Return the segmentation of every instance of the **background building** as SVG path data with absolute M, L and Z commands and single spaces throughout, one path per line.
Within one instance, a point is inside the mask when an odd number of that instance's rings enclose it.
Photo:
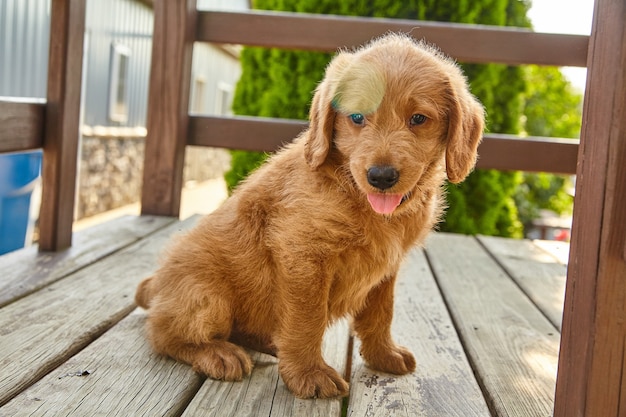
M 152 0 L 87 0 L 86 26 L 83 69 L 83 87 L 81 103 L 81 152 L 79 166 L 77 218 L 89 216 L 137 201 L 141 183 L 151 51 L 151 39 L 153 24 Z M 0 0 L 0 96 L 43 98 L 46 94 L 47 54 L 49 34 L 50 0 Z M 233 91 L 240 74 L 237 47 L 199 44 L 194 49 L 190 103 L 190 111 L 203 114 L 229 114 Z M 228 153 L 221 150 L 202 148 L 191 148 L 187 150 L 185 177 L 186 181 L 200 181 L 221 176 L 228 165 Z M 249 10 L 249 0 L 198 0 L 198 9 Z

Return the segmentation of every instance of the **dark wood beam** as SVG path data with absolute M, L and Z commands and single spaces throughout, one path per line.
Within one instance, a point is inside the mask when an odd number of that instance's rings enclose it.
M 42 203 L 39 218 L 40 235 L 38 248 L 43 251 L 54 251 L 68 248 L 71 244 L 77 171 L 77 163 L 79 139 L 79 124 L 84 33 L 86 4 L 86 0 L 52 0 L 51 5 L 50 39 L 45 124 L 43 161 L 42 168 Z
M 147 124 L 148 133 L 146 139 L 142 194 L 142 213 L 178 217 L 179 213 L 183 176 L 184 159 L 188 122 L 188 109 L 193 41 L 193 30 L 195 26 L 196 8 L 196 0 L 154 0 L 154 26 L 152 46 L 152 59 L 148 99 Z
M 571 242 L 565 300 L 554 415 L 558 417 L 585 416 L 617 417 L 626 415 L 626 193 L 624 189 L 626 182 L 626 63 L 626 2 L 622 0 L 596 0 L 589 54 L 589 68 L 584 106 Z
M 479 148 L 479 156 L 477 168 L 482 168 L 496 169 L 504 171 L 511 170 L 517 170 L 529 172 L 548 172 L 562 174 L 576 174 L 578 148 L 579 140 L 571 139 L 536 137 L 519 137 L 511 135 L 495 134 L 486 134 Z
M 396 19 L 371 18 L 256 11 L 238 13 L 230 12 L 203 11 L 198 13 L 198 22 L 196 36 L 198 41 L 306 50 L 335 51 L 339 48 L 358 46 L 389 31 L 407 32 L 417 39 L 424 39 L 435 44 L 445 52 L 459 61 L 470 63 L 482 63 L 493 62 L 513 65 L 530 64 L 585 67 L 589 36 L 539 33 L 518 28 L 431 22 Z
M 0 152 L 10 152 L 25 151 L 43 147 L 43 139 L 45 108 L 45 100 L 28 100 L 3 97 L 0 100 Z
M 309 126 L 306 121 L 271 118 L 249 117 L 233 117 L 191 116 L 187 145 L 220 147 L 247 150 L 271 152 L 292 140 Z M 478 168 L 490 168 L 504 170 L 519 170 L 531 172 L 549 172 L 565 174 L 575 174 L 579 141 L 572 139 L 547 138 L 529 137 L 523 138 L 511 135 L 493 134 L 486 134 L 479 150 Z

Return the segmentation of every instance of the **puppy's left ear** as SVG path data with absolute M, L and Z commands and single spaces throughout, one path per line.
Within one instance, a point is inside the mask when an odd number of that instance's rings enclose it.
M 456 80 L 456 83 L 451 83 L 449 122 L 446 152 L 446 170 L 449 182 L 459 183 L 466 178 L 475 166 L 477 158 L 477 148 L 482 138 L 484 126 L 484 110 L 482 106 L 469 91 L 465 81 Z

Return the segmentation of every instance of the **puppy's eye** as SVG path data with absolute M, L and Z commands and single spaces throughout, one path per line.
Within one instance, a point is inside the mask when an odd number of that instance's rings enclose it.
M 411 127 L 419 125 L 421 125 L 427 121 L 427 117 L 422 114 L 413 114 L 410 119 L 409 123 Z
M 354 124 L 359 126 L 363 126 L 365 123 L 365 119 L 364 115 L 359 113 L 356 113 L 349 116 L 349 117 Z

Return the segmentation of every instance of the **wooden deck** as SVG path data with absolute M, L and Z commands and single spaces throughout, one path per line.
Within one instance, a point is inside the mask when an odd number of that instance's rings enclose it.
M 191 226 L 197 218 L 180 222 L 171 218 L 152 216 L 126 217 L 75 233 L 72 248 L 56 253 L 40 253 L 34 248 L 0 257 L 0 416 L 88 416 L 105 415 L 146 416 L 339 416 L 346 407 L 348 416 L 514 416 L 527 417 L 552 415 L 568 244 L 435 233 L 429 238 L 425 250 L 415 249 L 406 260 L 397 286 L 393 334 L 399 342 L 411 348 L 419 362 L 416 373 L 400 377 L 368 370 L 358 354 L 358 340 L 351 340 L 347 323 L 338 323 L 326 333 L 325 359 L 338 370 L 345 369 L 351 380 L 351 394 L 347 400 L 297 400 L 285 387 L 278 375 L 276 358 L 251 351 L 255 365 L 252 376 L 237 384 L 205 379 L 192 371 L 190 367 L 152 353 L 144 334 L 145 311 L 134 307 L 133 296 L 137 283 L 155 269 L 159 255 L 172 234 Z

